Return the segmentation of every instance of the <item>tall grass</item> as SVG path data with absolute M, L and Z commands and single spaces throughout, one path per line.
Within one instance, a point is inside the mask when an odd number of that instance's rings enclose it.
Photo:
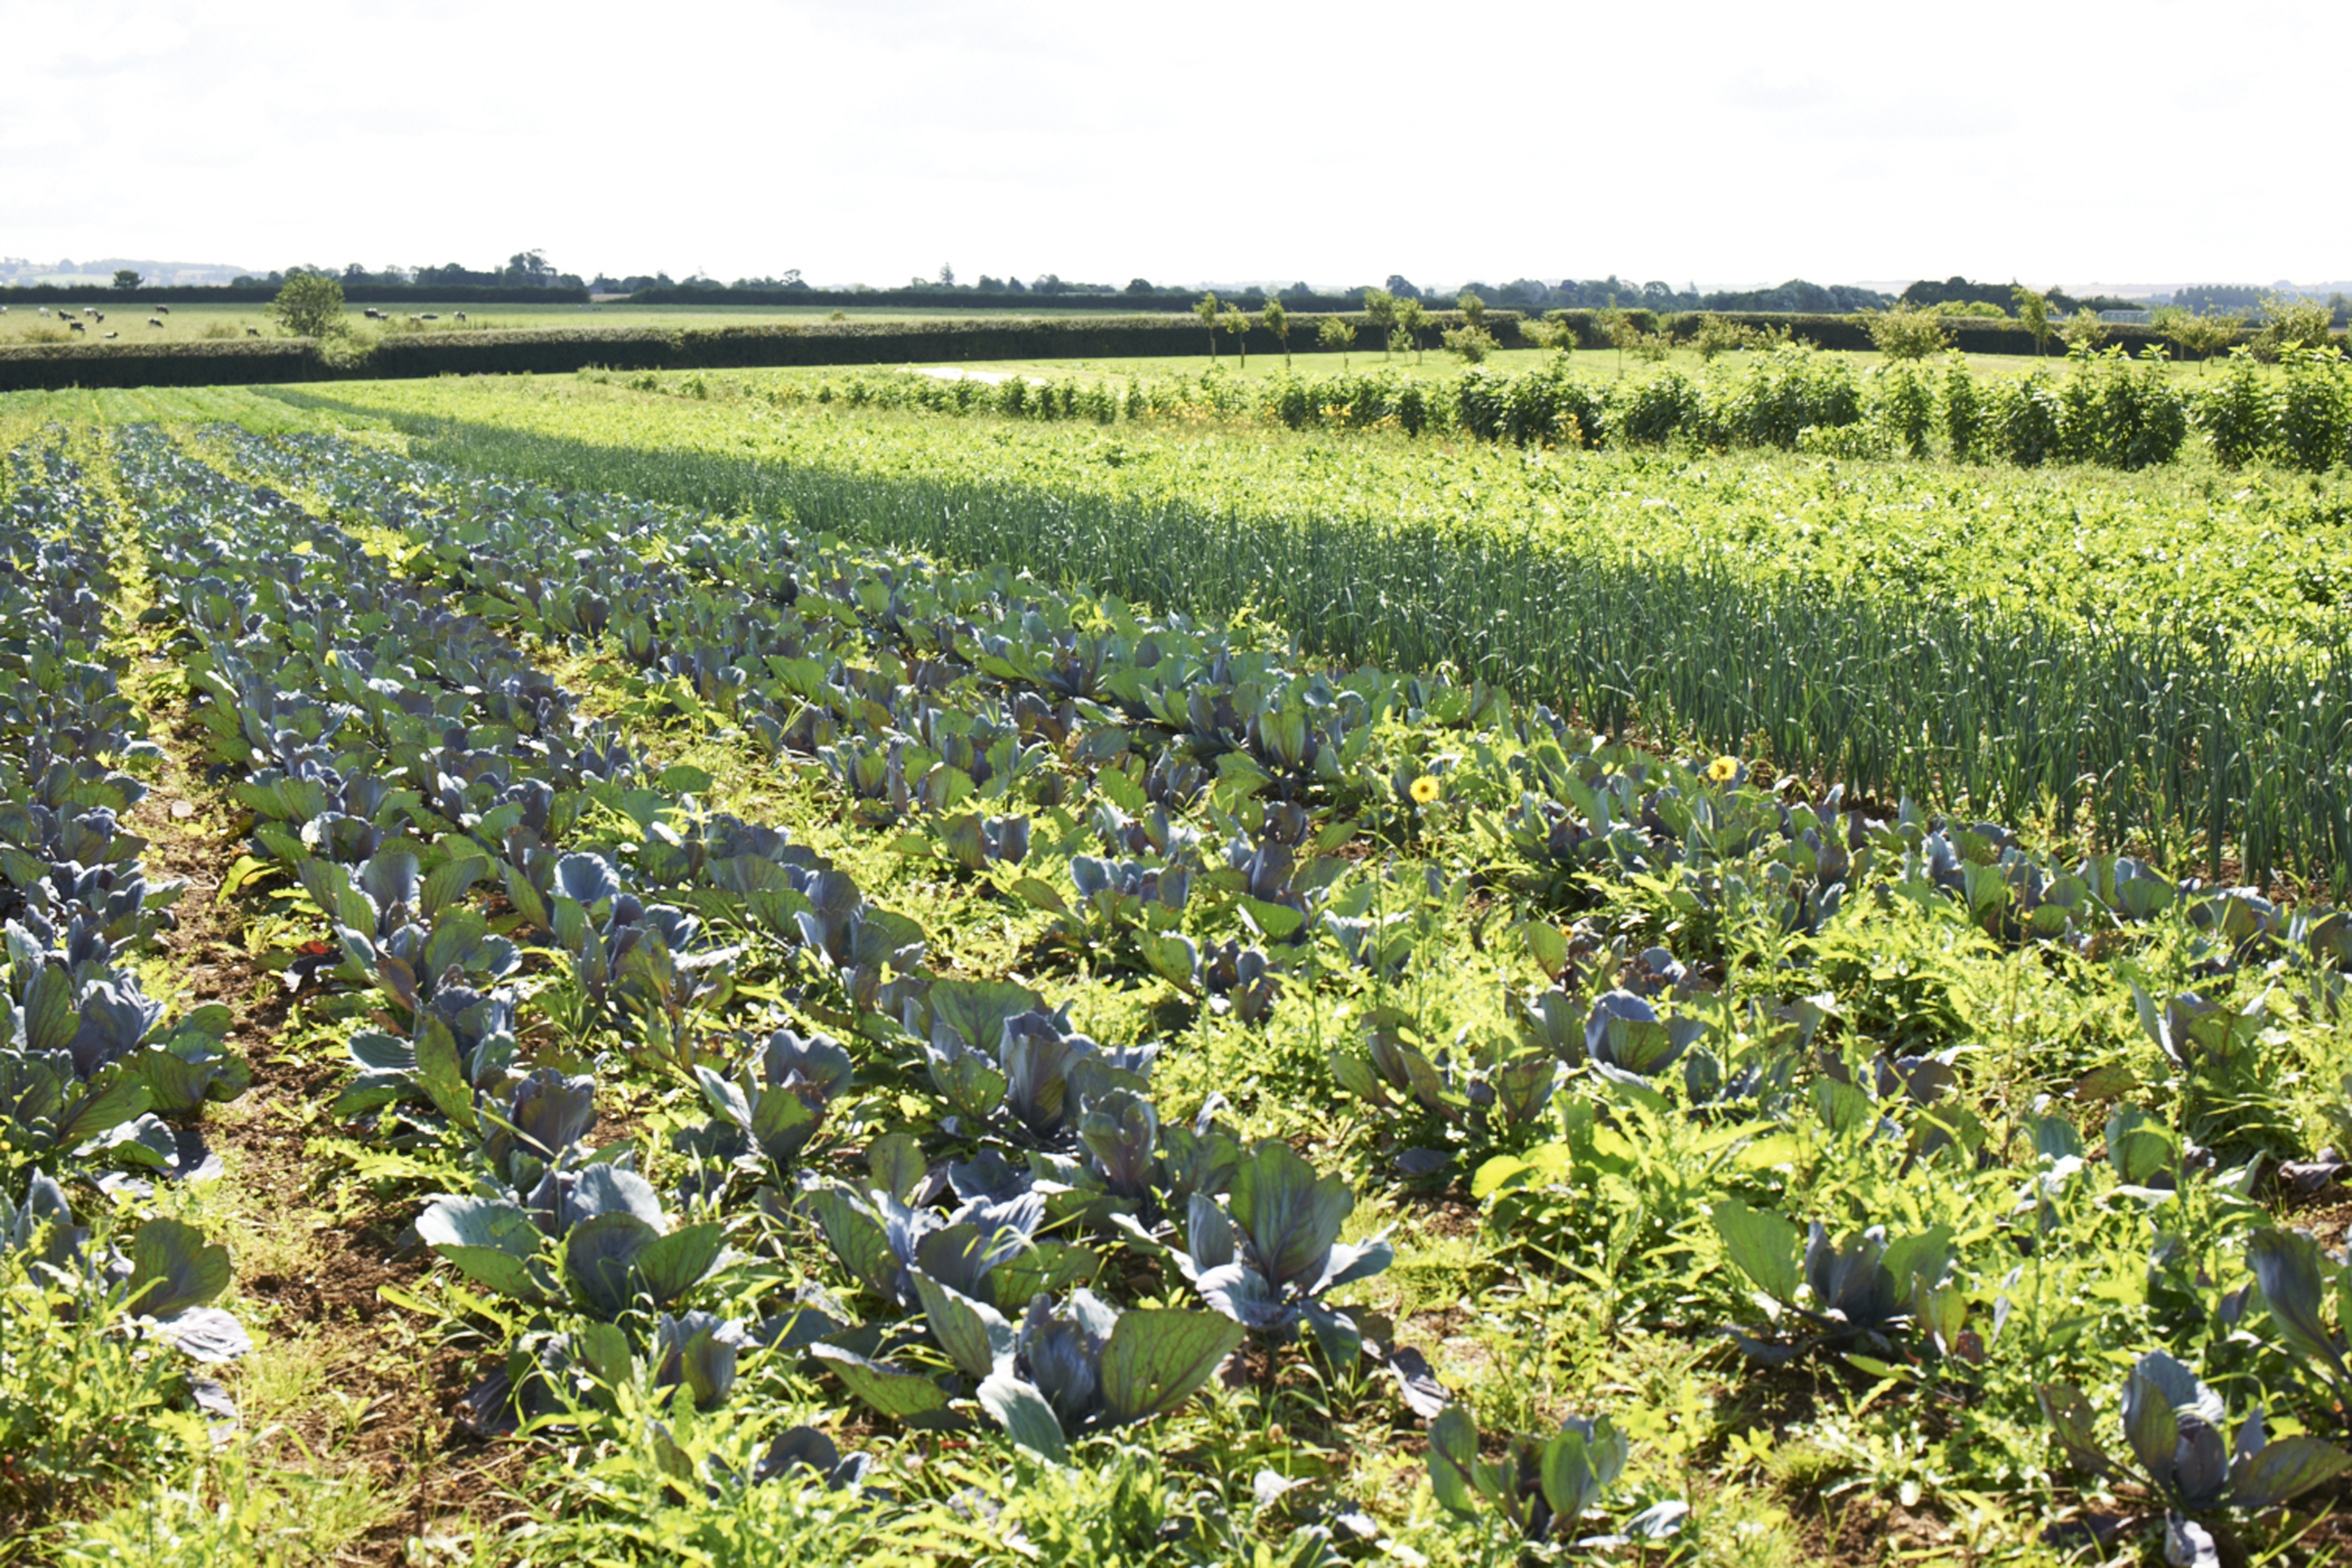
M 1009 476 L 960 482 L 787 466 L 715 453 L 618 447 L 429 416 L 393 415 L 417 455 L 466 469 L 727 511 L 784 513 L 846 538 L 1092 584 L 1133 600 L 1212 618 L 1248 611 L 1276 621 L 1331 659 L 1410 671 L 1445 668 L 1567 709 L 1612 733 L 1637 722 L 1665 742 L 1762 753 L 1779 766 L 1886 799 L 1903 795 L 2011 821 L 2045 811 L 2107 844 L 2196 842 L 2215 875 L 2231 860 L 2258 882 L 2283 875 L 2352 887 L 2352 652 L 2341 633 L 2287 652 L 2090 628 L 1927 601 L 1892 607 L 1810 583 L 1748 583 L 1708 565 L 1608 564 L 1496 528 L 1263 517 L 1243 497 L 1151 501 L 1051 490 Z M 276 393 L 305 406 L 341 406 L 307 392 Z

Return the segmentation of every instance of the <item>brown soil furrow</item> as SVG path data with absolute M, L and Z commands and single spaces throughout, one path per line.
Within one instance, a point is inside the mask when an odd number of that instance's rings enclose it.
M 184 880 L 175 928 L 162 934 L 158 987 L 174 996 L 175 1010 L 217 1001 L 233 1014 L 227 1043 L 252 1065 L 253 1086 L 235 1103 L 205 1110 L 205 1136 L 225 1165 L 218 1202 L 251 1227 L 226 1238 L 237 1264 L 235 1306 L 271 1351 L 287 1351 L 266 1396 L 246 1395 L 247 1427 L 272 1448 L 268 1462 L 369 1493 L 373 1524 L 335 1553 L 338 1561 L 405 1563 L 411 1537 L 428 1531 L 469 1533 L 467 1521 L 499 1512 L 499 1484 L 520 1466 L 520 1451 L 493 1451 L 458 1433 L 449 1414 L 473 1375 L 470 1356 L 434 1343 L 426 1325 L 384 1299 L 384 1288 L 413 1288 L 431 1260 L 402 1240 L 413 1204 L 376 1202 L 310 1143 L 334 1131 L 325 1111 L 346 1075 L 296 1011 L 291 996 L 255 952 L 259 899 L 218 897 L 224 873 L 244 849 L 245 812 L 226 792 L 230 773 L 204 766 L 205 738 L 174 680 L 149 664 L 151 737 L 165 753 L 152 790 L 128 819 L 150 844 L 142 859 L 151 880 Z

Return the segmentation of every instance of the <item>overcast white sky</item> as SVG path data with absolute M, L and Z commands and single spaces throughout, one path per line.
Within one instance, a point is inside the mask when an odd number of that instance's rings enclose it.
M 0 0 L 9 62 L 0 104 L 0 253 L 37 259 L 114 256 L 252 265 L 499 261 L 533 246 L 567 271 L 777 274 L 888 286 L 939 269 L 1108 282 L 1298 277 L 1318 282 L 1622 276 L 1724 284 L 1969 276 L 2036 283 L 2315 280 L 2352 276 L 2337 160 L 2341 11 L 2295 0 L 2246 0 L 2226 8 L 2176 0 L 1985 0 L 1958 9 L 1872 3 L 1499 4 L 1451 7 L 1202 0 L 1192 5 L 848 3 L 557 5 L 321 0 L 215 5 Z

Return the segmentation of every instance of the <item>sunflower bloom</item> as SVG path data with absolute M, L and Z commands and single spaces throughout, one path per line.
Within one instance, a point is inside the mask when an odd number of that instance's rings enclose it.
M 1718 756 L 1706 767 L 1706 777 L 1712 781 L 1719 784 L 1733 781 L 1738 771 L 1739 764 L 1736 758 L 1728 756 Z
M 1411 797 L 1416 803 L 1424 805 L 1433 802 L 1439 798 L 1441 791 L 1439 783 L 1433 777 L 1424 774 L 1414 779 L 1410 787 Z

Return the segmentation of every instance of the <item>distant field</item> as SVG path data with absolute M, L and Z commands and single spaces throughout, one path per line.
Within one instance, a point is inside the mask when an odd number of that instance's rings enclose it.
M 1204 350 L 1197 354 L 1097 360 L 1018 360 L 959 362 L 954 368 L 967 372 L 1015 373 L 1055 379 L 1070 376 L 1085 379 L 1195 375 L 1209 369 L 1213 361 Z M 1223 374 L 1264 381 L 1280 377 L 1286 368 L 1283 355 L 1253 351 L 1244 366 L 1222 339 L 1214 363 Z M 2039 361 L 2029 356 L 1970 354 L 1964 357 L 1972 371 L 1980 375 L 2017 375 L 2041 364 L 2046 369 L 2062 368 L 2065 361 L 2053 343 L 2052 356 Z M 1620 356 L 1611 350 L 1584 350 L 1570 355 L 1570 365 L 1578 377 L 1595 381 L 1617 379 L 1621 371 Z M 1391 355 L 1386 362 L 1402 369 L 1450 374 L 1464 368 L 1454 355 L 1433 348 L 1418 358 L 1409 353 Z M 1494 352 L 1485 363 L 1498 372 L 1510 373 L 1537 368 L 1550 357 L 1551 350 L 1509 349 Z M 1341 354 L 1317 350 L 1292 354 L 1290 369 L 1300 375 L 1325 375 L 1343 369 Z M 1696 350 L 1679 349 L 1670 351 L 1664 364 L 1694 375 L 1706 363 Z M 838 367 L 793 367 L 749 373 L 793 379 L 822 379 Z M 1346 368 L 1360 371 L 1381 365 L 1381 353 L 1359 350 L 1347 356 Z M 1648 375 L 1651 366 L 1631 355 L 1625 355 L 1621 367 L 1625 376 Z M 1874 352 L 1843 353 L 1860 368 L 1876 364 L 1885 357 Z M 2172 373 L 2194 382 L 2203 367 L 2191 364 L 2174 366 Z
M 415 304 L 381 308 L 404 326 L 411 315 L 438 315 L 424 330 L 449 330 L 602 326 L 725 327 L 834 318 L 887 320 L 963 319 L 992 312 L 971 308 L 808 308 L 596 305 L 562 304 L 472 307 L 452 304 Z M 32 305 L 10 304 L 0 317 L 0 344 L 53 340 L 64 332 L 63 311 L 87 322 L 87 336 L 95 340 L 104 331 L 119 331 L 121 341 L 244 337 L 248 326 L 267 336 L 278 335 L 277 326 L 263 305 L 174 304 L 160 316 L 152 306 L 131 303 L 96 306 L 107 317 L 102 326 L 81 315 L 81 307 L 52 307 L 45 317 Z M 999 314 L 1018 317 L 1100 316 L 1103 312 L 1066 310 L 1007 300 L 997 308 Z M 347 312 L 355 333 L 379 334 L 385 329 L 363 316 L 364 306 L 353 306 Z M 164 322 L 161 328 L 147 325 L 151 317 Z M 455 319 L 461 308 L 468 318 L 463 324 Z

